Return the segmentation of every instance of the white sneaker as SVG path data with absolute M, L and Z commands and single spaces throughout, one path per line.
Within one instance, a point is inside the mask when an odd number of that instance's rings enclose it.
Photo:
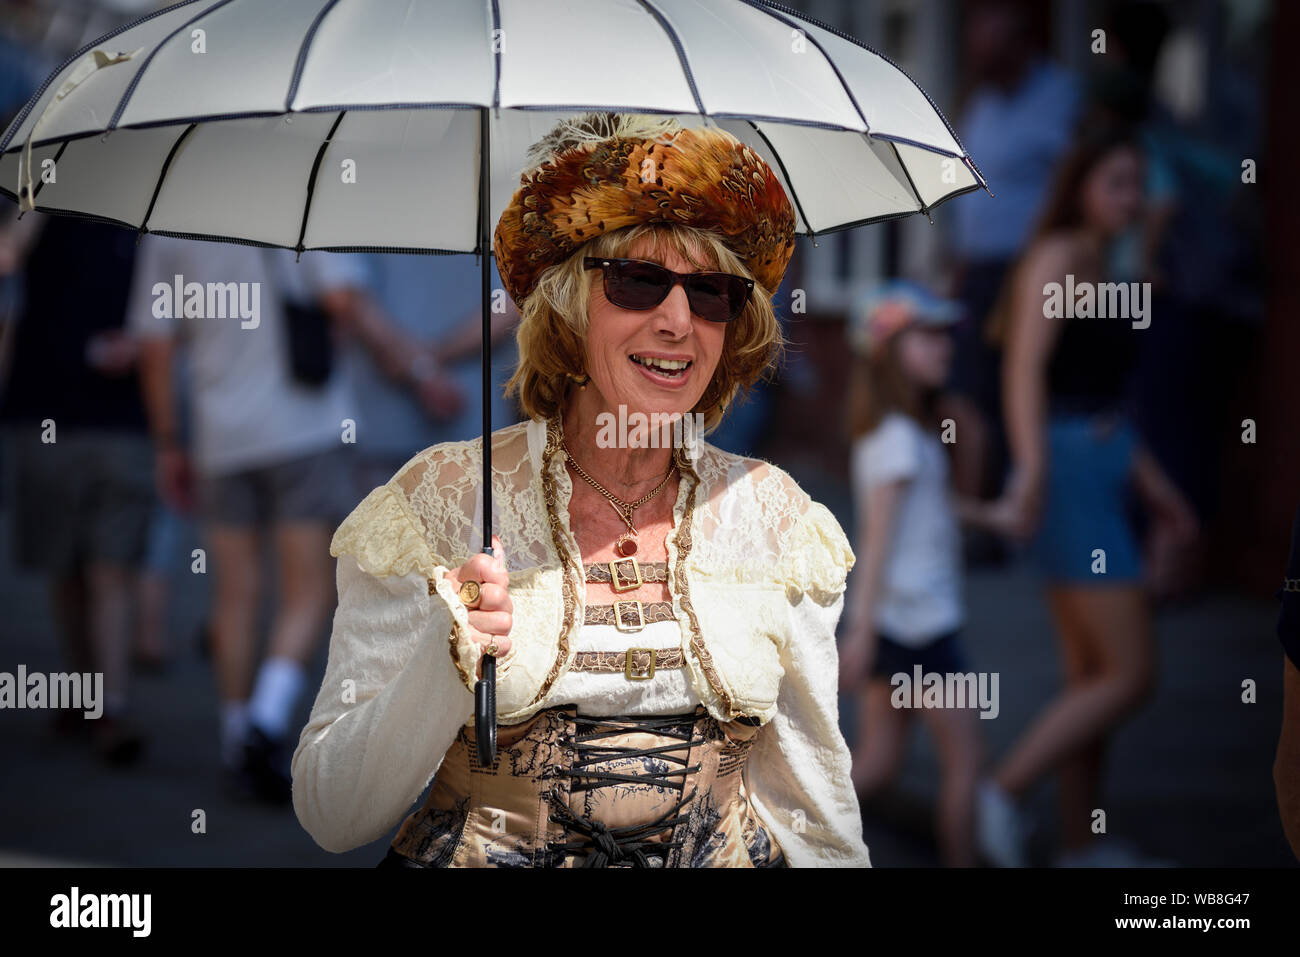
M 1028 867 L 1028 862 L 1024 847 L 1028 828 L 1023 816 L 1013 799 L 989 779 L 979 781 L 976 797 L 976 840 L 978 849 L 988 862 L 998 867 L 1017 868 Z

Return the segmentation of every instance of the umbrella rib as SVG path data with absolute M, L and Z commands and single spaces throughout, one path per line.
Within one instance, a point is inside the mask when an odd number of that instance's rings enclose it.
M 973 174 L 984 189 L 988 190 L 987 183 L 962 143 L 955 129 L 927 91 L 905 70 L 894 60 L 886 54 L 865 43 L 856 37 L 809 15 L 772 0 L 756 0 L 761 4 L 789 15 L 793 15 L 861 48 L 877 57 L 896 70 L 910 82 L 924 97 L 943 123 L 962 153 Z M 960 195 L 965 190 L 950 195 Z M 752 4 L 751 0 L 742 0 L 746 2 Z
M 331 142 L 334 135 L 347 111 L 339 112 L 328 133 L 320 145 L 315 157 L 307 186 L 307 194 L 298 237 L 295 248 L 298 258 L 304 250 L 303 241 L 305 235 L 319 170 L 324 154 Z
M 501 25 L 500 12 L 498 0 L 492 0 L 490 7 L 491 11 L 492 22 L 490 38 L 494 61 L 494 74 L 492 104 L 493 110 L 500 110 L 501 49 L 495 41 L 497 32 L 502 30 Z
M 741 0 L 746 4 L 780 22 L 801 32 L 808 41 L 810 41 L 833 71 L 867 131 L 870 132 L 870 125 L 866 118 L 864 113 L 838 66 L 821 45 L 815 36 L 803 29 L 794 21 L 785 15 L 751 0 Z
M 124 92 L 107 127 L 108 130 L 115 130 L 129 102 L 142 78 L 159 51 L 174 37 L 204 17 L 229 4 L 233 0 L 217 0 L 219 1 L 206 8 L 179 26 L 155 45 L 143 62 Z
M 777 163 L 785 180 L 788 191 L 800 217 L 808 229 L 808 234 L 810 238 L 815 236 L 815 232 L 800 202 L 791 177 L 788 172 L 782 158 L 771 142 L 754 120 L 748 120 L 749 124 L 762 139 Z
M 926 215 L 932 226 L 933 222 L 929 209 L 917 190 L 911 174 L 893 142 L 887 141 L 896 159 L 906 178 L 908 185 L 916 199 L 922 212 Z
M 646 9 L 656 20 L 672 42 L 684 72 L 689 87 L 699 113 L 703 117 L 708 117 L 704 106 L 687 56 L 678 34 L 666 17 L 650 0 L 638 0 L 642 7 Z
M 296 95 L 309 51 L 319 26 L 323 19 L 337 4 L 339 0 L 329 0 L 317 13 L 305 35 L 296 60 L 289 88 L 285 100 L 285 112 L 292 112 L 292 103 Z
M 52 73 L 46 78 L 34 95 L 30 97 L 22 109 L 14 119 L 0 144 L 0 154 L 7 152 L 9 144 L 38 102 L 56 79 L 64 75 L 65 71 L 93 49 L 106 41 L 170 11 L 184 4 L 176 4 L 172 6 L 157 10 L 119 27 L 99 38 L 84 45 L 68 58 Z M 185 0 L 185 2 L 198 2 L 198 0 Z M 33 146 L 41 145 L 34 142 Z
M 182 143 L 193 131 L 197 127 L 198 123 L 191 123 L 174 141 L 163 164 L 152 194 L 146 213 L 137 231 L 137 245 L 141 236 L 148 232 L 148 222 L 151 217 L 165 179 L 171 164 Z

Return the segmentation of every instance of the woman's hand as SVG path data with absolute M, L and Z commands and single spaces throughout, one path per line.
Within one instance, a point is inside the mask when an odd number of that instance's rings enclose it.
M 444 421 L 452 419 L 461 414 L 466 404 L 466 397 L 459 383 L 440 360 L 436 349 L 429 345 L 421 345 L 414 349 L 409 360 L 408 370 L 413 388 L 424 412 L 435 421 Z
M 447 572 L 446 577 L 454 590 L 458 591 L 464 582 L 473 581 L 480 583 L 479 605 L 468 612 L 470 639 L 486 650 L 495 640 L 497 647 L 495 657 L 503 657 L 509 652 L 512 643 L 509 637 L 513 621 L 513 605 L 508 591 L 509 579 L 502 545 L 498 536 L 492 535 L 493 555 L 481 553 L 472 557 L 458 569 Z M 479 672 L 475 677 L 482 678 L 480 658 Z
M 1042 481 L 1019 470 L 1013 470 L 1003 495 L 995 501 L 987 505 L 984 512 L 986 526 L 1015 541 L 1023 543 L 1031 538 L 1038 524 L 1042 506 Z
M 1145 447 L 1140 447 L 1134 457 L 1133 476 L 1138 494 L 1158 524 L 1162 525 L 1172 545 L 1188 545 L 1194 542 L 1200 533 L 1200 524 L 1195 511 L 1181 491 Z
M 1134 482 L 1139 495 L 1151 514 L 1151 523 L 1146 544 L 1149 582 L 1154 593 L 1160 597 L 1169 597 L 1186 588 L 1193 573 L 1190 567 L 1193 549 L 1200 535 L 1200 522 L 1193 507 L 1147 449 L 1140 447 L 1135 456 L 1133 474 Z

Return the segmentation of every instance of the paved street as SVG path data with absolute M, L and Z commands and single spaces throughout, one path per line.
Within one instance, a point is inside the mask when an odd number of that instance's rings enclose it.
M 0 711 L 0 864 L 55 862 L 150 865 L 374 865 L 383 855 L 384 840 L 342 856 L 323 852 L 300 828 L 292 812 L 230 802 L 221 792 L 216 759 L 216 700 L 208 668 L 193 639 L 206 597 L 202 578 L 186 575 L 179 585 L 172 610 L 173 634 L 182 653 L 168 675 L 135 679 L 136 712 L 151 731 L 148 755 L 138 768 L 118 773 L 100 768 L 83 747 L 53 738 L 49 712 Z M 1274 604 L 1214 595 L 1161 613 L 1157 626 L 1163 666 L 1156 699 L 1121 732 L 1113 749 L 1106 808 L 1111 832 L 1131 839 L 1148 853 L 1186 866 L 1294 865 L 1278 821 L 1271 772 L 1280 715 L 1281 653 L 1273 634 Z M 1001 752 L 1057 687 L 1055 648 L 1039 593 L 1027 571 L 974 574 L 969 581 L 970 625 L 966 634 L 976 670 L 1000 672 L 1001 714 L 983 723 L 993 753 Z M 899 788 L 868 815 L 867 838 L 876 866 L 930 866 L 937 860 L 927 829 L 936 781 L 929 743 L 920 734 L 914 739 Z M 0 670 L 13 672 L 20 662 L 31 671 L 58 671 L 61 667 L 39 580 L 15 574 L 9 563 L 7 521 L 0 521 Z M 1046 785 L 1030 804 L 1043 820 L 1033 850 L 1044 861 L 1054 834 L 1052 789 Z M 1241 682 L 1248 677 L 1257 680 L 1259 704 L 1241 704 Z M 191 814 L 199 807 L 206 812 L 207 834 L 191 833 Z M 302 705 L 304 721 L 316 685 Z M 323 648 L 313 682 L 324 668 Z

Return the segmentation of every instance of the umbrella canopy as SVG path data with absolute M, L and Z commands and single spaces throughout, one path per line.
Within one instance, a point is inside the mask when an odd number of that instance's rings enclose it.
M 984 184 L 945 119 L 921 89 L 888 59 L 838 31 L 762 0 L 280 0 L 190 0 L 140 19 L 80 51 L 49 78 L 0 139 L 0 193 L 18 199 L 20 155 L 29 144 L 36 206 L 46 212 L 74 212 L 168 235 L 337 251 L 472 252 L 478 248 L 480 109 L 489 108 L 491 224 L 515 191 L 527 148 L 562 116 L 587 109 L 671 114 L 689 126 L 712 121 L 749 145 L 776 171 L 796 207 L 796 233 L 809 236 L 919 212 Z
M 489 289 L 490 232 L 518 185 L 529 147 L 566 115 L 588 111 L 673 114 L 684 127 L 715 123 L 749 146 L 777 173 L 796 210 L 796 233 L 810 236 L 921 212 L 985 184 L 946 120 L 925 93 L 890 60 L 842 32 L 768 0 L 275 0 L 187 0 L 139 19 L 79 51 L 49 77 L 0 138 L 0 192 L 29 209 L 91 217 L 149 233 L 311 250 L 481 254 L 484 331 L 484 551 L 491 552 Z M 494 657 L 485 655 L 476 697 L 479 760 L 489 766 L 495 761 Z

